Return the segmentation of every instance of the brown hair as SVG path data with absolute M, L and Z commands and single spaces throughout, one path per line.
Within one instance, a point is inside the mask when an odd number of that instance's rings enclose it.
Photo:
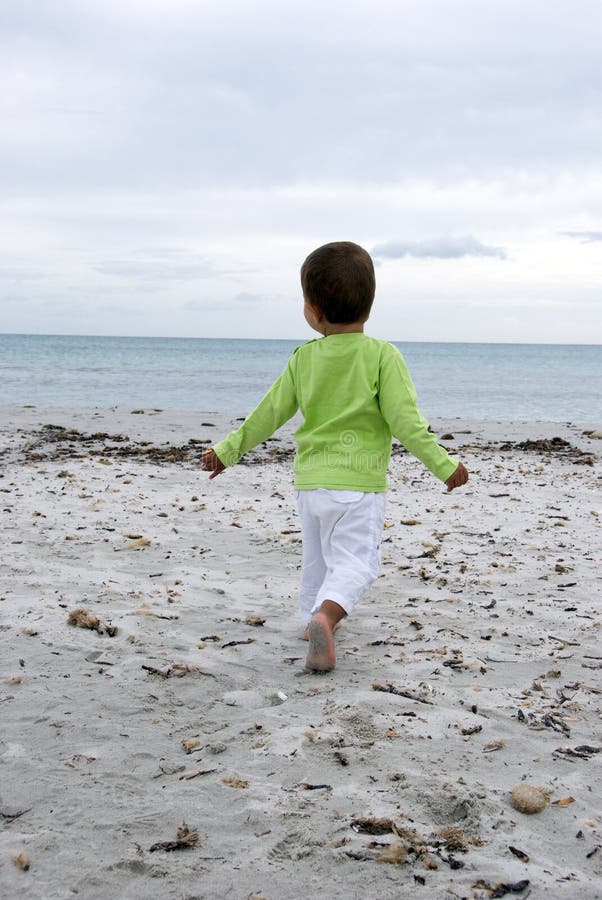
M 373 303 L 375 291 L 375 278 L 373 262 L 369 254 L 357 244 L 347 241 L 327 243 L 309 254 L 301 268 L 301 283 L 305 299 L 316 305 L 330 323 L 343 324 L 367 319 Z

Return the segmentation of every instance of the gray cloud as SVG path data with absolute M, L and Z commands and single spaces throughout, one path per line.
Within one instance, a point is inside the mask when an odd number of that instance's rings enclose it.
M 599 0 L 576 0 L 576 7 L 557 7 L 553 16 L 544 0 L 523 4 L 466 0 L 460 9 L 442 0 L 412 6 L 411 15 L 390 0 L 376 0 L 367 6 L 351 1 L 342 20 L 339 10 L 314 0 L 289 0 L 286 18 L 276 0 L 262 0 L 261 4 L 127 3 L 105 0 L 102 5 L 67 0 L 63 3 L 4 0 L 0 69 L 4 88 L 0 109 L 9 125 L 0 150 L 0 171 L 11 173 L 9 183 L 27 191 L 51 181 L 70 190 L 85 185 L 139 188 L 198 184 L 275 185 L 297 180 L 358 179 L 381 182 L 414 174 L 447 180 L 474 174 L 492 176 L 500 169 L 557 170 L 574 160 L 598 166 L 602 129 L 595 86 L 599 71 Z
M 223 301 L 191 299 L 182 305 L 183 309 L 188 312 L 199 313 L 204 313 L 208 311 L 220 311 L 245 308 L 253 308 L 263 304 L 271 299 L 263 295 L 256 293 L 243 291 L 229 298 L 224 299 Z
M 150 261 L 141 262 L 134 260 L 114 260 L 101 263 L 93 267 L 99 274 L 154 281 L 159 280 L 184 280 L 210 277 L 215 273 L 210 265 L 196 264 L 180 264 L 166 263 L 158 260 L 154 262 Z
M 265 302 L 268 298 L 258 293 L 243 291 L 234 296 L 233 301 L 237 303 L 242 303 L 252 305 L 256 305 Z
M 583 243 L 602 242 L 602 231 L 566 231 L 560 233 L 561 235 L 579 239 Z
M 295 336 L 299 328 L 298 306 L 277 301 L 298 296 L 298 264 L 313 246 L 346 236 L 370 248 L 387 235 L 424 238 L 381 242 L 377 258 L 505 259 L 505 246 L 512 257 L 504 267 L 504 286 L 519 296 L 523 317 L 538 285 L 547 291 L 551 282 L 573 303 L 601 285 L 576 265 L 574 247 L 560 234 L 553 235 L 547 260 L 537 269 L 538 240 L 550 237 L 550 223 L 590 223 L 602 222 L 602 119 L 599 115 L 600 0 L 533 0 L 400 3 L 395 0 L 347 0 L 343 17 L 340 4 L 309 0 L 281 0 L 228 0 L 224 5 L 178 0 L 2 0 L 0 116 L 5 127 L 0 145 L 0 246 L 8 261 L 0 281 L 0 328 L 17 331 L 84 328 L 91 332 Z M 415 339 L 430 335 L 432 302 L 451 287 L 422 265 L 405 266 L 411 291 L 423 298 L 424 330 L 416 326 Z M 456 290 L 478 302 L 495 287 L 498 265 L 458 266 Z M 515 338 L 543 340 L 567 329 L 535 315 L 532 334 L 517 326 Z M 381 266 L 379 286 L 382 296 L 396 297 L 396 265 Z M 66 298 L 60 325 L 44 316 L 44 299 Z M 391 303 L 385 333 L 403 333 L 397 304 Z M 132 302 L 131 323 L 101 305 L 108 297 L 117 309 Z M 596 231 L 568 232 L 569 237 L 589 243 L 600 239 Z M 487 341 L 492 321 L 489 302 L 479 337 Z M 488 244 L 471 237 L 432 239 L 433 235 L 471 235 L 487 235 Z M 462 326 L 443 336 L 465 339 Z M 585 321 L 583 339 L 591 339 L 592 325 Z
M 45 277 L 43 270 L 33 270 L 31 267 L 11 266 L 0 265 L 0 280 L 4 280 L 21 283 L 28 281 L 39 281 Z
M 377 260 L 388 259 L 399 259 L 407 257 L 422 258 L 455 259 L 469 256 L 476 257 L 493 257 L 506 260 L 507 254 L 503 248 L 485 245 L 470 235 L 464 237 L 451 237 L 429 240 L 412 242 L 390 241 L 375 246 L 372 250 L 372 254 Z
M 221 268 L 215 265 L 211 260 L 192 257 L 188 258 L 182 257 L 178 258 L 176 254 L 172 254 L 168 257 L 162 257 L 152 258 L 151 256 L 127 259 L 109 260 L 98 264 L 93 267 L 95 271 L 103 275 L 108 275 L 154 282 L 163 281 L 183 281 L 213 278 L 238 274 L 239 270 L 232 268 Z

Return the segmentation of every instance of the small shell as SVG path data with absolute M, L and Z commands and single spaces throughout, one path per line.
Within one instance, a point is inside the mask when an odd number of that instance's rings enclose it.
M 31 865 L 28 855 L 22 851 L 19 851 L 12 856 L 12 860 L 14 865 L 18 868 L 24 871 L 28 871 Z
M 549 799 L 549 792 L 543 787 L 523 783 L 513 788 L 511 795 L 513 805 L 515 809 L 526 814 L 533 814 L 541 811 L 548 805 Z
M 236 776 L 227 776 L 222 778 L 222 782 L 226 785 L 234 788 L 245 789 L 249 787 L 249 781 L 240 778 Z

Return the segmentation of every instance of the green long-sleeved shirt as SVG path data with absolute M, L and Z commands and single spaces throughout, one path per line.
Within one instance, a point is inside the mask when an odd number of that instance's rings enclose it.
M 416 404 L 416 392 L 402 355 L 392 344 L 358 333 L 341 333 L 310 341 L 294 350 L 284 371 L 258 405 L 238 429 L 214 446 L 214 451 L 225 466 L 232 466 L 249 450 L 269 437 L 300 409 L 305 421 L 296 431 L 297 451 L 294 464 L 296 489 L 321 488 L 381 493 L 387 489 L 386 472 L 390 458 L 393 435 L 435 475 L 445 482 L 459 464 L 437 442 Z

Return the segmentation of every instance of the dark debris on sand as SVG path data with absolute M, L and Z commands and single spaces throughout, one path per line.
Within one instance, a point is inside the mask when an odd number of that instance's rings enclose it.
M 506 453 L 510 452 L 535 453 L 544 456 L 562 458 L 572 461 L 575 465 L 584 465 L 593 466 L 597 458 L 593 453 L 582 450 L 560 436 L 550 438 L 528 439 L 521 441 L 512 441 L 496 442 L 480 445 L 476 448 L 471 445 L 460 448 L 461 453 L 468 449 L 476 449 Z
M 170 463 L 198 463 L 203 453 L 214 441 L 210 438 L 191 438 L 185 443 L 177 445 L 156 445 L 146 440 L 134 441 L 127 435 L 98 432 L 86 434 L 76 429 L 47 423 L 39 430 L 32 433 L 32 441 L 22 450 L 26 459 L 32 462 L 96 457 L 108 460 L 136 459 L 158 465 Z M 597 458 L 594 454 L 580 449 L 560 436 L 549 438 L 529 439 L 522 441 L 507 441 L 458 447 L 458 452 L 474 451 L 534 453 L 546 457 L 564 458 L 576 465 L 594 466 Z M 270 438 L 240 460 L 240 465 L 253 466 L 268 462 L 290 461 L 295 451 L 292 443 L 278 438 Z M 393 456 L 406 453 L 405 448 L 395 442 L 391 452 Z
M 149 441 L 132 441 L 128 435 L 112 434 L 101 432 L 86 434 L 76 429 L 47 423 L 38 431 L 32 433 L 32 441 L 22 450 L 26 460 L 32 462 L 88 458 L 93 457 L 109 460 L 135 459 L 157 465 L 169 463 L 198 462 L 206 448 L 213 443 L 212 438 L 190 438 L 186 443 L 178 445 L 167 444 L 158 446 Z M 246 465 L 259 464 L 268 460 L 272 462 L 288 459 L 294 454 L 293 447 L 272 447 L 266 442 L 254 452 L 247 454 L 241 462 Z

